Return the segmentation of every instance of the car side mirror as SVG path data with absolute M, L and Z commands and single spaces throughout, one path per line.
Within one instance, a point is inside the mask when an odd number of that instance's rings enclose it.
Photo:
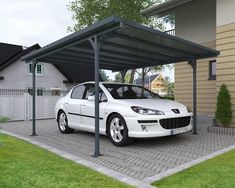
M 95 101 L 95 96 L 93 95 L 89 96 L 88 97 L 88 101 Z

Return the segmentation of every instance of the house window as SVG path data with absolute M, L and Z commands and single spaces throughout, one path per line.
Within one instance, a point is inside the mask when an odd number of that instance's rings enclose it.
M 35 69 L 36 75 L 42 75 L 42 68 L 43 70 L 42 64 L 37 64 L 36 67 L 36 71 Z M 31 74 L 33 73 L 33 65 L 34 64 L 30 63 L 28 65 L 28 73 Z
M 43 96 L 44 92 L 43 89 L 36 89 L 36 95 L 39 96 Z M 31 95 L 33 95 L 33 89 L 32 88 L 28 88 L 28 93 Z
M 43 96 L 43 89 L 37 89 L 37 96 Z
M 41 64 L 37 64 L 36 73 L 38 75 L 42 75 L 42 65 Z
M 28 71 L 29 73 L 33 73 L 33 67 L 32 63 L 29 63 L 28 66 Z
M 209 76 L 208 80 L 216 80 L 216 61 L 214 60 L 212 61 L 210 61 L 209 64 Z

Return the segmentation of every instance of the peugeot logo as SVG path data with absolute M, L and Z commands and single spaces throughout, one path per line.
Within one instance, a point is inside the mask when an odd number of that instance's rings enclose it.
M 180 113 L 179 109 L 172 109 L 172 110 L 175 114 L 179 114 Z

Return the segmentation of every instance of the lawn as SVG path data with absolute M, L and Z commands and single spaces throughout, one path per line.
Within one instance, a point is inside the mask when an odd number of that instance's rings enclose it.
M 92 187 L 99 188 L 115 187 L 119 188 L 126 187 L 131 187 L 111 178 L 101 174 L 91 169 L 62 158 L 54 154 L 36 146 L 28 143 L 6 135 L 0 134 L 0 187 L 9 188 L 26 188 L 30 187 L 45 188 L 51 188 L 49 187 L 58 188 L 62 187 L 75 188 L 87 188 Z
M 235 150 L 231 151 L 214 158 L 197 165 L 194 166 L 188 169 L 163 179 L 157 182 L 156 182 L 152 184 L 156 186 L 159 188 L 189 188 L 187 187 L 194 188 L 230 188 L 235 187 Z

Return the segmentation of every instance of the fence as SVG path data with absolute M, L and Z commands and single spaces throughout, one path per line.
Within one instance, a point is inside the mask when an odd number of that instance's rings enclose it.
M 11 95 L 23 95 L 29 92 L 28 91 L 27 89 L 0 89 L 0 96 Z M 58 95 L 56 96 L 61 95 L 63 96 L 66 95 L 68 91 L 60 90 L 58 90 L 58 93 L 54 92 L 52 91 L 54 90 L 42 90 L 43 97 L 44 96 L 50 96 L 56 93 Z
M 21 95 L 0 95 L 0 116 L 5 116 L 9 117 L 11 121 L 17 121 L 22 120 L 27 121 L 31 119 L 32 119 L 32 96 L 26 93 L 27 94 Z M 55 118 L 55 114 L 54 110 L 56 102 L 62 97 L 60 96 L 37 96 L 36 99 L 36 119 L 40 119 Z

